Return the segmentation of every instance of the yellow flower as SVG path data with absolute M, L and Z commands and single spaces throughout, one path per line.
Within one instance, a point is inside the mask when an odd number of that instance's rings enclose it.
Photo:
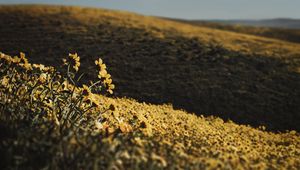
M 23 67 L 27 70 L 32 70 L 32 68 L 31 64 L 27 62 L 28 63 L 24 63 Z
M 82 90 L 83 95 L 87 96 L 91 94 L 91 91 L 88 86 L 84 85 L 83 86 L 83 92 Z
M 80 57 L 76 54 L 78 53 L 73 54 L 69 53 L 69 58 L 73 60 L 74 62 L 73 68 L 74 68 L 76 72 L 79 70 L 80 64 Z M 66 59 L 63 59 L 64 64 L 67 65 L 68 65 L 68 63 Z
M 45 83 L 47 79 L 47 74 L 43 73 L 39 76 L 39 82 L 41 83 Z
M 109 88 L 113 90 L 114 88 L 115 90 L 115 85 L 114 84 L 110 84 L 109 87 Z
M 50 66 L 46 67 L 45 66 L 44 71 L 51 73 L 55 71 L 55 68 Z
M 112 83 L 111 75 L 107 73 L 106 66 L 103 62 L 102 59 L 99 58 L 99 59 L 95 61 L 95 63 L 98 67 L 99 66 L 98 78 L 102 80 L 104 84 L 107 89 L 107 93 L 108 92 L 111 94 L 113 94 L 113 90 L 115 87 Z
M 97 95 L 93 94 L 88 86 L 84 85 L 83 84 L 82 93 L 84 96 L 84 101 L 92 102 L 90 103 L 94 105 L 96 106 L 99 106 L 100 105 Z
M 98 79 L 99 78 L 105 78 L 107 74 L 107 71 L 106 70 L 103 70 L 99 71 Z
M 20 52 L 20 58 L 23 60 L 27 60 L 24 53 L 22 52 Z
M 36 69 L 40 69 L 38 70 L 43 71 L 47 68 L 42 64 L 33 64 L 32 67 Z
M 63 65 L 68 65 L 67 59 L 64 58 L 62 61 L 63 61 Z
M 96 107 L 100 106 L 100 104 L 98 98 L 96 94 L 91 93 L 88 97 L 88 98 L 92 104 Z
M 9 84 L 9 80 L 8 76 L 4 76 L 2 80 L 1 78 L 1 85 L 5 87 L 7 87 Z
M 106 90 L 111 94 L 113 94 L 113 91 L 110 89 Z
M 106 84 L 111 84 L 112 83 L 112 79 L 105 79 L 104 82 Z
M 101 58 L 97 59 L 99 60 L 95 60 L 95 64 L 98 65 L 104 64 L 103 63 L 103 62 Z
M 119 123 L 119 130 L 120 128 L 121 132 L 126 133 L 132 132 L 133 128 L 131 127 L 132 126 L 124 122 L 120 122 L 122 123 Z
M 20 58 L 16 56 L 15 55 L 12 59 L 12 62 L 16 64 L 17 64 L 21 62 L 21 58 Z
M 105 64 L 100 64 L 101 69 L 104 70 L 107 68 Z
M 47 100 L 49 101 L 44 101 L 44 104 L 48 107 L 52 109 L 54 108 L 54 106 L 52 100 Z
M 20 66 L 24 68 L 24 69 L 28 71 L 28 70 L 32 70 L 33 69 L 31 65 L 28 61 L 28 60 L 25 56 L 25 54 L 21 52 L 20 55 L 20 60 L 24 62 L 18 65 L 20 65 Z
M 79 70 L 80 63 L 76 64 L 72 67 L 74 68 L 76 72 Z

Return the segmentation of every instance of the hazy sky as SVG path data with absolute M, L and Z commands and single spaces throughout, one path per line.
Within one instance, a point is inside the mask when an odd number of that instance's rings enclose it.
M 197 19 L 249 19 L 282 18 L 296 18 L 300 19 L 300 0 L 43 0 L 0 0 L 0 4 L 37 4 L 58 4 L 71 5 L 88 6 L 131 11 L 148 15 L 163 16 L 176 18 Z

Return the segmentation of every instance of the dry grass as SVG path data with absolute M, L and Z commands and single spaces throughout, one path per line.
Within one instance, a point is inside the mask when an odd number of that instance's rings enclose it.
M 169 105 L 154 105 L 137 102 L 131 99 L 121 98 L 115 99 L 106 97 L 89 92 L 87 93 L 85 88 L 75 87 L 68 75 L 59 75 L 53 68 L 40 65 L 32 65 L 24 58 L 11 58 L 1 54 L 1 65 L 0 69 L 1 75 L 1 91 L 0 123 L 2 130 L 0 147 L 2 163 L 1 168 L 10 169 L 92 169 L 213 169 L 298 169 L 300 165 L 300 135 L 295 131 L 274 134 L 260 129 L 255 129 L 249 126 L 238 125 L 232 122 L 224 122 L 221 118 L 197 116 L 183 111 L 175 110 Z M 45 79 L 41 79 L 42 75 L 47 75 Z M 91 106 L 87 112 L 82 112 Z M 51 92 L 47 92 L 48 87 Z
M 198 27 L 180 23 L 178 22 L 167 21 L 158 18 L 138 15 L 133 13 L 100 9 L 83 8 L 75 7 L 55 7 L 33 6 L 13 6 L 11 7 L 5 6 L 0 10 L 3 12 L 16 12 L 27 13 L 26 9 L 31 10 L 31 16 L 36 16 L 45 14 L 50 15 L 65 15 L 75 20 L 74 22 L 79 22 L 82 24 L 92 25 L 101 23 L 104 20 L 109 20 L 110 24 L 121 27 L 130 28 L 143 29 L 147 32 L 152 34 L 158 38 L 163 38 L 166 31 L 167 32 L 174 32 L 186 38 L 199 38 L 206 43 L 210 43 L 213 42 L 218 43 L 231 50 L 247 53 L 253 53 L 267 55 L 272 57 L 276 56 L 284 57 L 299 56 L 300 52 L 300 45 L 296 43 L 292 43 L 278 40 L 237 33 L 202 27 Z
M 1 6 L 0 11 L 0 51 L 14 55 L 22 51 L 29 55 L 29 61 L 58 67 L 63 55 L 76 52 L 82 57 L 78 74 L 85 72 L 83 83 L 97 79 L 97 72 L 93 66 L 98 53 L 106 63 L 116 86 L 114 93 L 118 98 L 110 98 L 97 95 L 92 97 L 101 104 L 98 110 L 114 107 L 103 114 L 101 125 L 97 124 L 102 130 L 96 135 L 89 130 L 78 140 L 74 140 L 76 133 L 68 133 L 62 134 L 54 129 L 57 123 L 31 124 L 38 120 L 43 123 L 43 119 L 33 119 L 29 116 L 26 120 L 14 117 L 13 122 L 2 118 L 0 123 L 2 131 L 0 148 L 4 162 L 4 167 L 36 169 L 44 168 L 53 169 L 60 168 L 89 169 L 109 168 L 130 169 L 170 169 L 174 168 L 185 169 L 198 169 L 219 167 L 225 169 L 300 169 L 300 139 L 299 132 L 300 106 L 299 45 L 277 40 L 187 25 L 124 12 L 75 7 L 43 6 Z M 1 112 L 1 118 L 17 114 L 21 118 L 28 114 L 21 108 L 32 109 L 30 105 L 14 104 L 6 107 L 15 108 L 7 112 Z M 243 124 L 250 124 L 253 126 L 239 125 L 226 119 Z M 252 128 L 265 125 L 266 130 Z M 198 116 L 186 112 L 181 109 L 196 113 Z M 208 117 L 209 114 L 224 118 Z M 142 103 L 142 102 L 161 104 L 157 105 Z M 162 104 L 170 103 L 174 106 Z M 66 132 L 70 132 L 67 125 Z
M 265 27 L 246 26 L 242 25 L 233 25 L 203 21 L 196 21 L 184 20 L 176 19 L 162 18 L 165 19 L 180 22 L 193 25 L 195 26 L 206 27 L 215 29 L 228 31 L 246 34 L 265 37 L 274 39 L 287 41 L 289 42 L 300 43 L 300 30 L 298 29 L 275 28 Z
M 94 62 L 96 53 L 105 60 L 118 88 L 114 91 L 117 97 L 131 97 L 139 101 L 158 104 L 165 103 L 172 103 L 175 107 L 199 114 L 214 115 L 240 123 L 255 126 L 265 125 L 269 130 L 299 130 L 298 122 L 300 118 L 299 111 L 300 79 L 299 74 L 300 62 L 298 52 L 299 45 L 270 39 L 187 25 L 129 13 L 85 8 L 69 7 L 27 6 L 14 6 L 10 7 L 1 7 L 0 50 L 8 54 L 17 55 L 21 50 L 30 56 L 31 61 L 56 66 L 62 55 L 71 52 L 78 52 L 82 58 L 82 68 L 86 73 L 86 80 L 98 78 L 92 74 Z M 267 55 L 258 55 L 262 53 L 270 53 Z

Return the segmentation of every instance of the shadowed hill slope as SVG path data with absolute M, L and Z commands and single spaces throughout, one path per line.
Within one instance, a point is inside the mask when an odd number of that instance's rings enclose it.
M 298 125 L 300 121 L 300 77 L 299 73 L 300 63 L 300 45 L 276 40 L 187 25 L 129 13 L 94 9 L 69 7 L 29 6 L 13 6 L 9 7 L 0 7 L 0 51 L 10 54 L 17 54 L 20 50 L 29 55 L 33 62 L 57 65 L 60 55 L 70 52 L 78 52 L 82 59 L 82 69 L 89 71 L 88 78 L 96 77 L 92 61 L 100 56 L 105 61 L 117 87 L 115 95 L 131 97 L 140 101 L 155 103 L 172 103 L 174 107 L 201 114 L 214 115 L 240 123 L 254 125 L 252 126 L 264 125 L 271 130 L 284 130 L 291 129 L 300 130 Z

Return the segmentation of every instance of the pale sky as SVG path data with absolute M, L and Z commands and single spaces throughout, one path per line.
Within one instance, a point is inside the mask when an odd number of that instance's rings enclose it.
M 291 18 L 300 19 L 300 0 L 43 0 L 0 0 L 0 4 L 57 4 L 70 5 L 105 8 L 123 10 L 134 12 L 147 15 L 171 17 L 174 18 L 197 19 L 259 19 L 282 18 Z

